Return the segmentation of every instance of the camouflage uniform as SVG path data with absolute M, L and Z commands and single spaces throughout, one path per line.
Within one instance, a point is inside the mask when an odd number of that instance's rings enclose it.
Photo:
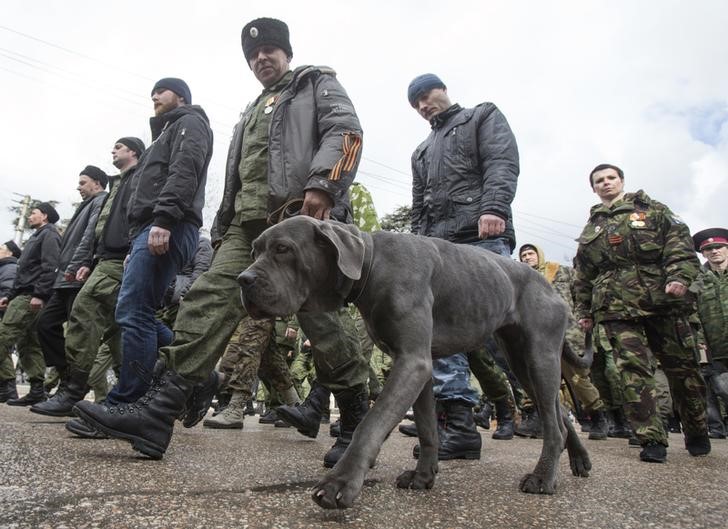
M 674 297 L 665 293 L 665 285 L 676 280 L 688 287 L 700 271 L 687 227 L 666 207 L 639 191 L 627 194 L 610 206 L 598 205 L 591 209 L 589 220 L 580 237 L 576 258 L 575 311 L 577 319 L 592 318 L 611 346 L 623 387 L 624 409 L 637 437 L 643 445 L 651 441 L 667 445 L 667 437 L 661 420 L 655 411 L 655 356 L 659 359 L 672 388 L 673 396 L 688 436 L 706 435 L 705 386 L 698 368 L 695 336 L 687 317 L 692 309 L 690 296 Z

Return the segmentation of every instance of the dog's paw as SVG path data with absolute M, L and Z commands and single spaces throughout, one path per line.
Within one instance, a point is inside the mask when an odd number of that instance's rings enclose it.
M 546 481 L 543 477 L 535 474 L 529 473 L 524 476 L 521 481 L 519 487 L 522 492 L 534 494 L 554 494 L 556 490 L 556 482 L 554 481 L 550 483 Z
M 430 473 L 420 472 L 414 470 L 410 470 L 404 472 L 398 476 L 396 483 L 397 488 L 414 489 L 420 490 L 425 489 L 430 489 L 433 487 L 435 480 L 435 474 L 431 472 Z
M 342 509 L 351 507 L 354 501 L 361 491 L 363 484 L 363 480 L 352 480 L 337 476 L 332 472 L 318 483 L 313 490 L 312 499 L 321 507 L 325 509 Z
M 589 471 L 591 470 L 592 466 L 590 459 L 587 453 L 582 454 L 572 457 L 570 455 L 569 459 L 571 470 L 573 475 L 579 477 L 589 477 Z

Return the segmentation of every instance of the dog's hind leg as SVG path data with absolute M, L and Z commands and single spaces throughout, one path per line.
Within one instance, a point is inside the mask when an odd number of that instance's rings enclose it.
M 432 388 L 432 381 L 430 378 L 423 388 L 413 406 L 420 447 L 420 453 L 416 469 L 405 471 L 397 477 L 397 487 L 401 488 L 422 489 L 429 489 L 433 487 L 435 480 L 435 475 L 438 471 L 438 447 L 439 443 L 435 415 L 435 403 Z
M 399 351 L 393 355 L 393 367 L 382 391 L 375 403 L 355 430 L 351 443 L 342 457 L 328 474 L 314 487 L 312 498 L 322 508 L 330 509 L 350 507 L 361 491 L 366 474 L 379 453 L 382 444 L 393 428 L 399 423 L 409 407 L 413 404 L 427 382 L 431 382 L 432 362 L 430 355 L 429 335 L 426 340 L 411 346 L 407 352 Z

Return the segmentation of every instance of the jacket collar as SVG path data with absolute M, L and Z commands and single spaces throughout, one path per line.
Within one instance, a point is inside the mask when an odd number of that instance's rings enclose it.
M 463 109 L 457 102 L 444 111 L 434 116 L 430 121 L 432 129 L 436 129 L 441 128 L 446 125 L 449 120 Z

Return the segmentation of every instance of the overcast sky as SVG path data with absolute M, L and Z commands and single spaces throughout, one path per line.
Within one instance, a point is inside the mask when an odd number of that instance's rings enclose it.
M 280 18 L 289 24 L 294 55 L 292 65 L 321 64 L 332 66 L 353 101 L 364 129 L 363 159 L 357 178 L 371 190 L 380 216 L 410 202 L 410 154 L 429 132 L 429 126 L 408 104 L 405 91 L 411 78 L 428 71 L 441 76 L 453 101 L 468 107 L 487 100 L 497 104 L 510 122 L 520 149 L 521 173 L 514 208 L 518 243 L 540 243 L 550 260 L 568 262 L 576 251 L 575 241 L 596 198 L 588 184 L 588 171 L 599 162 L 611 162 L 625 169 L 627 191 L 641 189 L 671 207 L 694 230 L 728 225 L 725 203 L 728 196 L 728 48 L 725 34 L 728 27 L 728 4 L 724 1 L 565 1 L 557 2 L 485 1 L 253 2 L 241 1 L 4 1 L 0 10 L 0 241 L 13 236 L 9 208 L 18 194 L 58 201 L 62 217 L 71 217 L 78 172 L 89 163 L 114 173 L 109 150 L 119 136 L 136 135 L 149 142 L 150 90 L 157 78 L 172 76 L 187 80 L 194 102 L 206 110 L 215 134 L 215 153 L 208 173 L 206 219 L 208 228 L 222 193 L 225 157 L 233 125 L 242 110 L 262 89 L 244 62 L 239 35 L 244 23 L 261 15 Z

